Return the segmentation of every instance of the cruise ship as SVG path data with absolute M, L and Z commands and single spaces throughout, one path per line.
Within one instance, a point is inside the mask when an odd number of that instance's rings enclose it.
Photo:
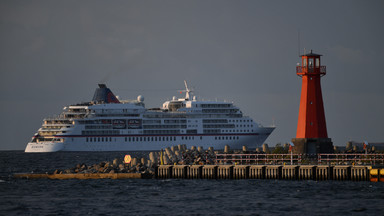
M 174 98 L 169 101 L 164 102 L 161 108 L 145 108 L 144 96 L 138 96 L 136 100 L 127 101 L 119 100 L 105 84 L 100 84 L 96 90 L 92 101 L 64 107 L 64 111 L 56 117 L 44 119 L 41 127 L 26 146 L 25 152 L 86 151 L 125 151 L 158 150 L 171 146 L 182 144 L 189 146 L 201 146 L 205 148 L 223 149 L 225 145 L 229 145 L 232 149 L 241 149 L 244 145 L 251 149 L 261 146 L 275 128 L 273 127 L 264 127 L 242 113 L 240 109 L 230 102 L 205 101 L 198 100 L 188 86 L 185 80 L 185 98 Z

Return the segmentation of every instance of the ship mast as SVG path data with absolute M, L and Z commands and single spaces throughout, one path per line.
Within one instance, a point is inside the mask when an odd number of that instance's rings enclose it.
M 189 100 L 190 96 L 190 93 L 194 92 L 192 91 L 194 90 L 190 90 L 188 87 L 186 80 L 184 80 L 185 88 L 186 88 L 185 92 L 186 92 L 185 100 Z

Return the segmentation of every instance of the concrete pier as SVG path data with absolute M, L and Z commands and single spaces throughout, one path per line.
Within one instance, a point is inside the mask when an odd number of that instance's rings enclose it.
M 245 179 L 249 178 L 249 167 L 251 166 L 247 165 L 238 165 L 233 167 L 233 178 L 236 179 Z
M 249 178 L 254 179 L 264 179 L 265 177 L 265 172 L 266 166 L 264 165 L 251 165 L 249 168 Z
M 216 179 L 217 177 L 217 167 L 219 166 L 213 165 L 206 165 L 202 167 L 202 178 L 207 179 Z
M 14 178 L 29 179 L 55 179 L 59 180 L 74 179 L 123 179 L 137 179 L 148 178 L 152 178 L 152 176 L 150 175 L 146 175 L 139 173 L 89 173 L 85 174 L 81 173 L 73 174 L 46 174 L 24 173 L 16 173 L 15 175 L 14 173 Z
M 299 167 L 299 179 L 302 180 L 312 180 L 314 179 L 315 169 L 316 167 L 312 165 L 302 165 L 300 166 Z
M 350 175 L 351 167 L 349 166 L 334 166 L 333 169 L 333 176 L 332 174 L 333 180 L 339 180 L 341 181 L 346 180 L 350 180 Z
M 346 181 L 350 180 L 355 181 L 367 181 L 373 178 L 376 181 L 384 180 L 384 169 L 373 169 L 369 166 L 353 166 L 337 165 L 335 166 L 321 165 L 316 166 L 314 165 L 235 165 L 163 165 L 158 167 L 157 178 L 174 178 L 197 179 L 271 179 L 294 180 L 317 180 L 322 181 L 327 180 Z
M 158 167 L 157 178 L 168 179 L 166 178 L 171 178 L 172 176 L 172 167 L 174 166 L 170 165 L 161 165 Z
M 188 167 L 187 172 L 187 178 L 190 179 L 201 179 L 202 177 L 202 167 L 204 166 L 200 165 L 192 165 Z
M 331 175 L 331 167 L 327 165 L 320 165 L 316 167 L 315 181 L 316 180 L 329 180 Z
M 281 167 L 283 166 L 275 165 L 268 165 L 270 166 L 266 166 L 265 173 L 265 178 L 268 179 L 280 179 L 281 177 Z
M 187 168 L 189 168 L 188 166 L 184 165 L 174 165 L 172 168 L 172 177 L 175 178 L 186 178 L 187 176 Z
M 237 165 L 159 165 L 154 174 L 146 173 L 83 173 L 61 174 L 47 174 L 25 173 L 14 174 L 14 178 L 39 179 L 43 178 L 52 179 L 103 179 L 107 178 L 112 179 L 141 178 L 150 178 L 167 179 L 171 178 L 188 179 L 271 179 L 294 180 L 319 180 L 350 181 L 361 181 L 384 182 L 384 168 L 380 167 L 362 166 L 357 166 L 335 165 L 336 166 L 320 165 L 317 166 L 311 165 Z
M 283 166 L 282 169 L 282 179 L 289 180 L 296 180 L 298 177 L 298 166 L 294 165 L 289 165 L 287 166 Z
M 233 166 L 231 165 L 220 165 L 219 167 L 218 165 L 217 172 L 217 178 L 220 179 L 232 179 L 233 175 Z
M 364 181 L 368 180 L 368 171 L 366 167 L 364 166 L 352 166 L 351 169 L 351 180 L 354 181 Z

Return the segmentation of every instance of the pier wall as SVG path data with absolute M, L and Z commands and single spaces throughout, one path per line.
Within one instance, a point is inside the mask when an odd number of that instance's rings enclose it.
M 354 166 L 338 165 L 334 166 L 322 165 L 239 165 L 161 165 L 156 168 L 155 174 L 143 173 L 90 173 L 86 174 L 82 173 L 66 174 L 49 174 L 27 173 L 18 173 L 14 174 L 14 178 L 39 179 L 43 178 L 54 179 L 116 179 L 139 178 L 147 178 L 168 179 L 172 178 L 179 179 L 270 179 L 293 180 L 310 180 L 323 181 L 327 180 L 342 181 L 361 181 L 384 182 L 384 167 L 358 166 Z
M 384 169 L 373 169 L 369 166 L 347 166 L 309 165 L 289 165 L 285 166 L 281 165 L 189 165 L 159 165 L 156 178 L 162 179 L 167 178 L 201 179 L 271 179 L 294 180 L 313 180 L 322 181 L 326 180 L 345 181 L 368 181 L 374 178 L 378 181 L 384 181 Z

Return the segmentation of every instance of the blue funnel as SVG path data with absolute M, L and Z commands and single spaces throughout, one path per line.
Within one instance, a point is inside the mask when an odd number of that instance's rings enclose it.
M 98 84 L 99 86 L 99 88 L 97 88 L 94 94 L 92 101 L 95 103 L 120 103 L 120 102 L 112 92 L 109 88 L 107 88 L 105 84 Z

